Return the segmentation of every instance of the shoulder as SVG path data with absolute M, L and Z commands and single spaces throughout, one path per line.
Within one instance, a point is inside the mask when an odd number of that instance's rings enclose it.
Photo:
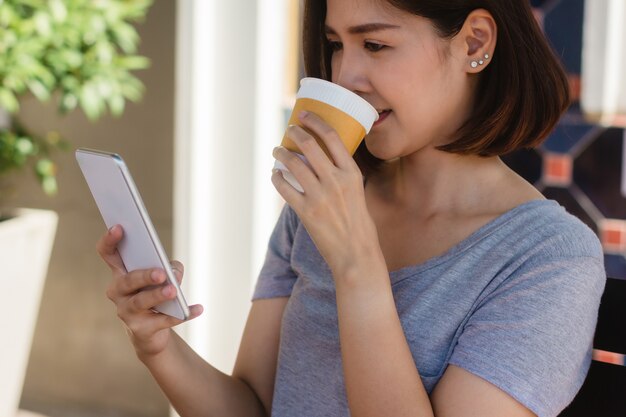
M 602 262 L 603 256 L 602 247 L 596 234 L 591 228 L 576 217 L 566 211 L 566 209 L 553 200 L 533 200 L 516 207 L 503 215 L 502 227 L 498 231 L 498 235 L 502 238 L 506 237 L 522 250 L 533 253 L 539 252 L 546 258 L 590 257 Z
M 504 390 L 538 415 L 555 415 L 570 402 L 580 387 L 587 371 L 600 298 L 606 281 L 602 248 L 593 230 L 554 201 L 538 200 L 523 204 L 504 214 L 491 228 L 486 239 L 478 244 L 484 245 L 485 259 L 495 264 L 495 274 L 488 281 L 464 327 L 450 362 L 479 376 Z
M 495 221 L 485 239 L 480 243 L 485 260 L 497 264 L 497 278 L 492 284 L 495 291 L 521 289 L 528 290 L 532 288 L 542 294 L 541 298 L 551 300 L 555 297 L 563 299 L 574 296 L 579 297 L 583 303 L 598 298 L 602 293 L 606 279 L 603 250 L 596 233 L 587 225 L 567 211 L 554 200 L 535 200 L 514 208 Z

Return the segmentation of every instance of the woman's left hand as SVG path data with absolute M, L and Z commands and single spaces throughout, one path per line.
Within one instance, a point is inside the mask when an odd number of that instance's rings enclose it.
M 330 159 L 316 141 L 314 136 L 301 127 L 293 125 L 287 128 L 287 134 L 297 145 L 308 161 L 309 166 L 295 154 L 282 147 L 274 148 L 273 156 L 287 167 L 303 188 L 304 192 L 300 193 L 284 179 L 280 171 L 275 170 L 272 176 L 272 182 L 279 193 L 298 215 L 335 276 L 342 276 L 354 270 L 358 263 L 367 260 L 381 260 L 382 256 L 375 225 L 366 205 L 362 174 L 356 163 L 345 147 L 336 131 L 319 117 L 311 112 L 302 112 L 299 117 L 302 124 L 324 142 L 332 158 Z

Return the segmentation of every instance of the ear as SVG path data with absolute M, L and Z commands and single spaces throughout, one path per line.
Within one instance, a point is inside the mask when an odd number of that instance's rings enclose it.
M 460 31 L 455 37 L 455 52 L 465 71 L 469 73 L 479 73 L 491 62 L 495 48 L 497 39 L 497 26 L 495 21 L 490 12 L 484 9 L 476 9 L 471 12 L 466 19 Z

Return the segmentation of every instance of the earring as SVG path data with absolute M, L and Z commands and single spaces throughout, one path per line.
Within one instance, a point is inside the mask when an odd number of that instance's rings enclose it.
M 483 65 L 484 63 L 484 61 L 482 60 L 480 60 L 478 61 L 479 65 Z
M 485 60 L 489 59 L 489 54 L 485 54 L 484 56 Z
M 477 68 L 478 66 L 478 62 L 476 61 L 472 61 L 470 64 L 472 68 Z

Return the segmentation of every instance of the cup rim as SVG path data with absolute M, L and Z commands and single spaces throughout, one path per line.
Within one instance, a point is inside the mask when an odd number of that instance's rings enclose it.
M 306 98 L 321 101 L 339 109 L 352 117 L 363 126 L 368 134 L 372 126 L 379 116 L 378 111 L 364 98 L 342 86 L 323 79 L 312 77 L 306 77 L 300 80 L 300 88 L 297 93 L 296 98 Z

